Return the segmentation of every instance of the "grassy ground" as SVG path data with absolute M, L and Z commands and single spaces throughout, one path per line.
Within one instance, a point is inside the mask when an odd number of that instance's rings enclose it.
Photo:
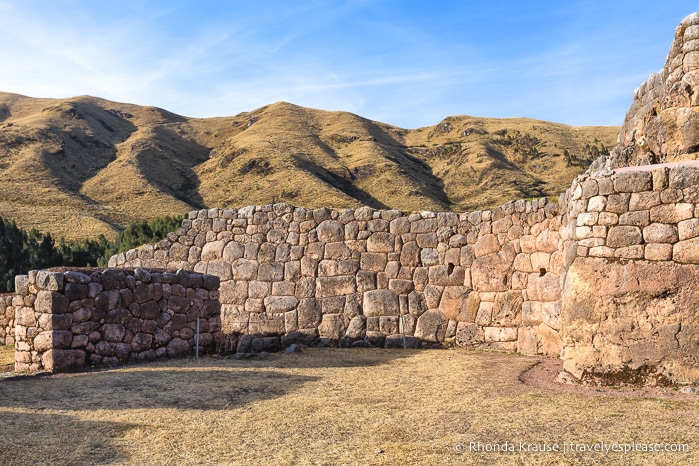
M 11 370 L 14 366 L 14 348 L 0 345 L 0 372 L 3 372 L 5 370 Z
M 696 464 L 699 402 L 568 393 L 521 384 L 518 377 L 537 361 L 529 357 L 457 350 L 355 350 L 307 349 L 295 354 L 273 354 L 262 360 L 227 360 L 174 361 L 134 366 L 116 370 L 38 378 L 5 379 L 0 382 L 0 459 L 18 464 L 370 464 Z M 689 443 L 690 453 L 523 453 L 469 452 L 469 442 L 494 443 L 518 443 L 607 442 Z

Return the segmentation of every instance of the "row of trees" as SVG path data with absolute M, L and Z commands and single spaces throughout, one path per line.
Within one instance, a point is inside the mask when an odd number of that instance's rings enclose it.
M 182 216 L 168 216 L 145 222 L 130 223 L 120 234 L 114 242 L 110 242 L 101 234 L 97 240 L 90 240 L 67 242 L 62 238 L 57 242 L 49 233 L 44 234 L 34 229 L 28 232 L 18 227 L 15 222 L 0 217 L 0 292 L 12 292 L 14 288 L 14 276 L 28 273 L 29 270 L 61 266 L 85 267 L 96 266 L 105 267 L 109 258 L 113 255 L 144 244 L 157 242 L 164 238 L 168 233 L 177 229 L 183 220 Z

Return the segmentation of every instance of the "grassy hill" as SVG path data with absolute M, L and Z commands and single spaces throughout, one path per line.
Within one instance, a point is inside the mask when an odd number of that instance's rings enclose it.
M 87 96 L 64 99 L 38 99 L 0 92 L 0 216 L 15 220 L 24 229 L 34 228 L 71 239 L 94 237 L 101 233 L 111 238 L 128 223 L 205 207 L 235 207 L 284 201 L 303 207 L 354 207 L 365 204 L 378 208 L 396 208 L 404 211 L 435 210 L 463 211 L 493 206 L 518 198 L 558 195 L 598 152 L 615 145 L 619 127 L 575 127 L 524 118 L 498 119 L 453 116 L 431 127 L 408 130 L 369 120 L 347 112 L 331 112 L 305 108 L 282 102 L 230 117 L 199 119 L 183 117 L 158 108 L 112 102 Z

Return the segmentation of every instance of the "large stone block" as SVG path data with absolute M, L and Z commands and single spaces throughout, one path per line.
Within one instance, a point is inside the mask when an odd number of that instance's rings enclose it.
M 444 289 L 439 305 L 439 309 L 448 319 L 460 322 L 474 322 L 477 314 L 478 308 L 480 304 L 480 298 L 478 293 L 464 287 L 456 286 L 451 286 Z
M 39 290 L 34 305 L 37 312 L 44 313 L 48 313 L 61 314 L 69 312 L 69 300 L 63 295 L 57 292 L 53 291 Z
M 686 263 L 699 264 L 699 238 L 693 238 L 688 240 L 678 242 L 673 247 L 673 255 L 672 257 L 675 262 Z
M 387 289 L 382 289 L 378 290 L 372 290 L 364 293 L 363 304 L 363 314 L 368 317 L 385 316 L 395 316 L 399 314 L 399 304 L 398 295 Z
M 338 221 L 332 220 L 327 220 L 320 223 L 317 228 L 318 239 L 322 242 L 327 243 L 333 243 L 337 242 L 344 241 L 345 238 L 344 233 L 344 225 Z
M 249 334 L 255 336 L 262 336 L 281 335 L 285 333 L 285 325 L 284 314 L 251 313 L 249 316 Z
M 356 292 L 355 276 L 338 276 L 336 277 L 320 277 L 316 279 L 316 297 L 321 298 L 336 296 L 347 295 Z
M 72 337 L 72 332 L 68 331 L 46 331 L 38 334 L 34 339 L 34 351 L 43 352 L 53 349 L 62 349 L 71 347 Z
M 440 310 L 431 310 L 425 312 L 418 318 L 414 334 L 414 336 L 428 342 L 443 342 L 445 337 L 446 331 L 448 324 L 448 320 Z
M 256 260 L 242 259 L 242 258 L 234 261 L 232 265 L 232 275 L 234 280 L 239 281 L 243 280 L 247 280 L 247 281 L 256 279 L 258 274 L 258 268 L 259 264 Z
M 496 235 L 492 234 L 486 234 L 486 235 L 479 237 L 477 241 L 473 246 L 473 250 L 476 258 L 484 256 L 498 252 L 500 249 L 500 244 L 498 240 Z
M 375 232 L 367 239 L 367 243 L 366 247 L 368 252 L 379 253 L 390 253 L 394 252 L 395 242 L 395 237 L 393 234 L 386 232 Z
M 503 254 L 490 254 L 485 256 L 477 257 L 473 262 L 471 269 L 472 285 L 475 290 L 488 292 L 497 291 L 506 291 L 509 285 L 510 277 L 513 265 L 513 261 L 508 260 Z
M 85 364 L 86 353 L 82 350 L 74 349 L 50 349 L 43 354 L 41 358 L 44 370 L 51 372 L 59 372 L 82 368 Z
M 345 334 L 345 326 L 343 316 L 340 314 L 324 314 L 321 322 L 318 328 L 318 334 L 320 338 L 327 338 L 333 340 L 340 340 Z
M 696 344 L 696 335 L 699 331 L 699 320 L 695 311 L 699 295 L 699 265 L 666 262 L 631 261 L 627 263 L 613 262 L 596 258 L 578 258 L 571 266 L 566 277 L 561 322 L 564 368 L 579 378 L 585 373 L 605 374 L 611 378 L 618 374 L 633 377 L 649 374 L 666 378 L 675 383 L 699 383 L 699 370 L 689 361 L 699 359 L 699 348 Z
M 678 233 L 676 225 L 667 224 L 653 223 L 643 229 L 643 238 L 646 243 L 674 243 L 678 241 Z
M 607 246 L 611 248 L 617 248 L 630 246 L 642 243 L 643 240 L 641 228 L 634 226 L 616 226 L 610 228 L 607 239 Z

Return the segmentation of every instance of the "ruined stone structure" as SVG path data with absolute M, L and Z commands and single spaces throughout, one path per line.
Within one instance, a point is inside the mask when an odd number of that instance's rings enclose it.
M 4 295 L 0 295 L 0 345 L 14 346 L 14 335 L 15 330 L 14 325 L 14 308 L 12 304 L 13 299 L 13 295 L 6 294 Z
M 144 246 L 110 258 L 109 267 L 138 269 L 101 274 L 123 273 L 126 286 L 107 301 L 96 299 L 109 289 L 94 274 L 84 279 L 89 294 L 75 300 L 50 289 L 59 309 L 67 307 L 80 325 L 82 308 L 100 309 L 89 333 L 64 330 L 93 362 L 109 363 L 120 354 L 138 359 L 170 353 L 157 336 L 143 330 L 144 326 L 164 328 L 186 309 L 203 309 L 196 301 L 220 304 L 221 313 L 207 312 L 209 336 L 225 351 L 275 350 L 293 343 L 351 346 L 427 346 L 452 343 L 462 346 L 563 357 L 565 369 L 576 377 L 598 376 L 613 380 L 699 383 L 699 199 L 699 105 L 699 12 L 681 22 L 664 69 L 637 90 L 616 146 L 609 157 L 599 158 L 555 203 L 545 199 L 511 202 L 492 210 L 460 213 L 377 211 L 365 206 L 355 210 L 303 209 L 284 204 L 192 211 L 179 229 L 157 244 Z M 25 318 L 45 336 L 51 329 L 41 325 L 48 289 L 39 287 L 36 273 L 18 281 L 20 293 L 12 302 L 0 301 L 0 330 L 15 320 L 15 335 L 4 329 L 6 341 L 17 340 L 18 364 L 43 364 L 54 345 L 42 343 L 45 353 L 39 354 L 36 333 L 29 342 Z M 150 289 L 162 318 L 143 319 L 135 290 L 144 284 L 143 269 L 181 270 L 178 274 L 152 273 Z M 179 276 L 195 281 L 211 275 L 220 278 L 220 292 L 210 286 L 192 288 L 194 299 L 172 308 L 172 297 L 190 295 L 171 285 L 165 297 L 165 282 Z M 134 330 L 119 322 L 118 342 L 106 320 L 128 307 Z M 168 337 L 192 344 L 190 331 L 180 327 Z M 103 286 L 98 294 L 90 290 L 97 285 Z M 99 342 L 106 353 L 97 352 Z
M 635 90 L 632 104 L 626 116 L 619 138 L 619 145 L 608 162 L 607 168 L 616 168 L 630 166 L 699 159 L 699 67 L 699 13 L 694 13 L 681 21 L 675 32 L 675 36 L 663 68 Z
M 516 201 L 493 210 L 463 214 L 423 212 L 406 216 L 397 211 L 375 211 L 365 206 L 356 210 L 333 211 L 326 209 L 307 210 L 283 204 L 227 210 L 213 209 L 192 212 L 179 230 L 155 246 L 147 246 L 113 257 L 109 266 L 180 268 L 221 277 L 222 327 L 229 336 L 277 337 L 277 341 L 268 340 L 274 348 L 292 343 L 399 346 L 404 332 L 411 344 L 455 342 L 461 345 L 538 354 L 559 355 L 561 347 L 560 330 L 561 286 L 564 270 L 562 230 L 565 221 L 556 204 L 543 199 L 532 202 Z
M 132 360 L 150 360 L 165 356 L 174 357 L 190 354 L 195 344 L 196 321 L 199 317 L 199 345 L 204 349 L 212 349 L 215 337 L 220 328 L 218 297 L 218 277 L 180 271 L 174 273 L 152 270 L 106 269 L 108 270 L 55 272 L 47 271 L 33 271 L 27 276 L 16 276 L 16 294 L 13 300 L 15 327 L 15 370 L 20 371 L 60 371 L 98 364 L 111 365 Z

